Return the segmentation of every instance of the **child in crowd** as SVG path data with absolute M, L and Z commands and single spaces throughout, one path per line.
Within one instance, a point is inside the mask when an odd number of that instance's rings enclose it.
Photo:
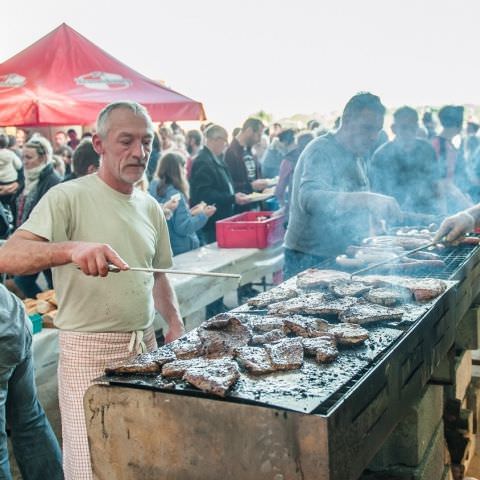
M 9 142 L 8 136 L 4 134 L 0 134 L 0 185 L 7 185 L 12 184 L 18 180 L 18 172 L 22 167 L 22 163 L 20 159 L 13 151 L 8 148 Z

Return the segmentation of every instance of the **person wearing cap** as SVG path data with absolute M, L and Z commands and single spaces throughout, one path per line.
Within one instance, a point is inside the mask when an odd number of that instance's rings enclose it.
M 454 145 L 453 140 L 462 130 L 464 110 L 463 106 L 448 105 L 441 108 L 438 115 L 442 129 L 440 133 L 430 141 L 436 153 L 439 172 L 439 186 L 441 194 L 444 200 L 444 204 L 440 209 L 440 213 L 449 214 L 459 210 L 467 208 L 471 206 L 472 202 L 467 193 L 469 186 L 464 161 L 458 150 Z

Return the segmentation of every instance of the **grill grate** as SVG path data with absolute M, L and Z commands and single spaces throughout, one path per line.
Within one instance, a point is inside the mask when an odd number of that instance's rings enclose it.
M 398 275 L 416 277 L 428 277 L 446 280 L 458 280 L 462 278 L 462 274 L 463 268 L 468 264 L 470 260 L 480 249 L 477 245 L 464 244 L 454 247 L 448 247 L 440 251 L 436 252 L 445 263 L 445 267 L 434 269 L 420 266 L 416 270 L 405 272 L 398 272 L 395 268 L 390 271 L 373 269 L 367 273 L 369 274 L 381 273 L 383 275 Z M 341 268 L 336 263 L 334 259 L 328 259 L 316 266 L 316 268 L 323 269 L 329 269 L 349 271 L 353 271 L 354 269 Z

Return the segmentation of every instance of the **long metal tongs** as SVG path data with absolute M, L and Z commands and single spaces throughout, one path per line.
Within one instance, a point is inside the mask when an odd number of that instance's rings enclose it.
M 208 272 L 196 271 L 184 270 L 162 269 L 151 268 L 135 267 L 131 267 L 127 270 L 122 270 L 117 267 L 113 265 L 108 265 L 109 272 L 115 273 L 132 271 L 152 273 L 159 273 L 178 274 L 182 275 L 203 276 L 223 277 L 228 278 L 234 278 L 238 280 L 241 278 L 241 274 L 235 274 L 215 272 Z
M 437 241 L 435 242 L 431 242 L 427 244 L 421 246 L 409 251 L 400 254 L 395 257 L 384 260 L 374 264 L 371 264 L 366 267 L 352 273 L 351 272 L 350 279 L 357 275 L 361 274 L 376 268 L 383 265 L 392 263 L 402 258 L 406 257 L 410 255 L 429 248 L 439 244 L 444 243 L 441 241 Z

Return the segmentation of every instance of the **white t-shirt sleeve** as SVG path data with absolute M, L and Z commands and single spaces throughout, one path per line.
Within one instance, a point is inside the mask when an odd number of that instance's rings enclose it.
M 69 204 L 66 194 L 59 188 L 53 187 L 42 197 L 31 213 L 27 221 L 20 226 L 20 229 L 28 231 L 49 241 L 53 241 L 57 242 L 69 240 L 69 228 L 71 220 L 71 216 L 69 212 Z

